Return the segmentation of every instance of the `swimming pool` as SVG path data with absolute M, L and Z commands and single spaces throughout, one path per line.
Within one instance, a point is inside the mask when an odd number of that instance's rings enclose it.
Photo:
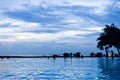
M 67 59 L 62 58 L 58 58 L 54 59 L 50 58 L 51 59 L 45 58 L 11 58 L 9 59 L 0 59 L 0 80 L 119 80 L 120 78 L 120 58 L 86 58 L 80 59 L 82 58 L 65 58 Z

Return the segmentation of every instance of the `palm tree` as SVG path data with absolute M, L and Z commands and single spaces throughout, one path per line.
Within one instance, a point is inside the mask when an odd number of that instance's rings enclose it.
M 108 57 L 108 48 L 112 47 L 109 45 L 109 44 L 107 36 L 106 36 L 103 32 L 97 40 L 99 41 L 97 47 L 102 50 L 105 50 L 106 54 L 106 57 Z
M 111 48 L 113 46 L 116 48 L 120 56 L 120 49 L 119 51 L 120 47 L 120 37 L 119 39 L 120 33 L 120 29 L 114 26 L 116 25 L 112 24 L 110 25 L 106 25 L 106 26 L 103 30 L 104 32 L 100 34 L 100 35 L 97 39 L 98 43 L 97 47 L 102 50 L 104 50 L 105 48 L 106 52 L 106 56 L 108 56 L 108 52 L 107 54 L 109 48 Z

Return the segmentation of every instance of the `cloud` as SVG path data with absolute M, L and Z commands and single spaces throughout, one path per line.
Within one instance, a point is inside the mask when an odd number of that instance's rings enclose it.
M 31 16 L 35 18 L 39 17 L 41 20 L 39 21 L 36 19 L 36 21 L 29 21 L 25 20 L 26 18 L 29 20 L 28 17 L 24 18 L 20 16 L 25 16 L 23 15 L 19 16 L 15 16 L 13 17 L 7 14 L 1 13 L 2 16 L 0 18 L 0 30 L 1 34 L 0 35 L 4 38 L 0 40 L 2 41 L 29 41 L 39 41 L 43 42 L 52 41 L 56 41 L 60 39 L 66 38 L 66 37 L 70 39 L 74 38 L 78 38 L 78 35 L 82 38 L 89 34 L 93 34 L 97 32 L 101 32 L 102 27 L 100 26 L 100 22 L 97 21 L 97 19 L 95 20 L 88 16 L 92 14 L 95 15 L 103 15 L 107 13 L 108 6 L 111 5 L 110 2 L 111 4 L 110 0 L 102 1 L 102 4 L 100 0 L 94 1 L 96 0 L 92 0 L 92 4 L 91 5 L 91 1 L 84 0 L 70 0 L 72 1 L 66 0 L 67 1 L 61 0 L 62 1 L 55 0 L 51 2 L 52 1 L 36 0 L 32 1 L 34 0 L 19 1 L 15 0 L 11 1 L 7 0 L 4 1 L 2 0 L 0 3 L 1 4 L 2 4 L 6 1 L 6 4 L 1 7 L 0 8 L 2 12 L 2 10 L 9 13 L 10 15 L 10 12 L 14 13 L 15 15 L 19 13 L 22 14 L 22 12 L 30 13 L 29 16 L 31 19 L 30 15 Z M 79 14 L 79 12 L 81 12 L 87 14 L 83 16 L 84 15 Z M 5 37 L 4 36 L 12 36 L 10 37 L 12 38 L 8 37 L 8 39 Z M 26 15 L 28 15 L 29 14 L 24 14 Z M 40 10 L 42 11 L 37 11 Z
M 17 19 L 9 17 L 4 16 L 6 15 L 0 17 L 0 35 L 1 37 L 0 42 L 44 42 L 67 43 L 72 43 L 79 42 L 79 39 L 83 40 L 84 39 L 82 38 L 87 39 L 86 35 L 92 36 L 91 34 L 95 33 L 101 29 L 103 27 L 100 27 L 98 22 L 86 17 L 84 18 L 76 15 L 70 14 L 68 15 L 61 15 L 61 20 L 60 18 L 59 22 L 51 23 L 52 24 L 44 23 L 45 24 L 38 22 L 31 22 L 25 21 L 21 19 Z M 83 43 L 82 40 L 81 43 Z
M 67 1 L 62 0 L 58 1 L 58 0 L 51 1 L 45 0 L 33 0 L 35 1 L 31 0 L 26 0 L 22 1 L 14 0 L 11 1 L 7 0 L 1 0 L 0 3 L 2 6 L 0 6 L 1 11 L 6 11 L 4 10 L 9 11 L 23 10 L 27 10 L 36 9 L 37 7 L 41 7 L 47 9 L 49 8 L 62 7 L 60 8 L 65 7 L 72 7 L 74 6 L 81 7 L 80 9 L 90 8 L 86 11 L 90 11 L 88 12 L 94 14 L 98 15 L 102 15 L 107 14 L 107 11 L 108 7 L 112 4 L 110 3 L 114 3 L 114 1 L 110 0 L 101 0 L 103 1 L 97 0 L 98 1 L 94 0 L 89 1 L 87 0 L 65 0 Z
M 95 32 L 87 31 L 81 31 L 83 30 L 79 31 L 69 30 L 68 31 L 64 31 L 53 33 L 38 33 L 40 34 L 36 33 L 24 32 L 20 33 L 16 32 L 11 33 L 11 32 L 6 33 L 2 33 L 0 34 L 1 38 L 0 41 L 3 42 L 59 42 L 57 43 L 62 42 L 64 42 L 64 40 L 67 41 L 68 39 L 68 42 L 72 40 L 73 42 L 73 43 L 77 41 L 77 40 L 81 38 L 82 39 L 83 38 L 87 38 L 83 36 L 90 34 Z M 79 35 L 81 36 L 78 36 Z
M 0 7 L 0 12 L 9 11 L 22 10 L 26 10 L 25 4 L 29 4 L 28 3 L 26 0 L 24 1 L 12 0 L 13 1 L 7 0 L 1 0 L 0 3 L 0 5 L 3 5 L 1 6 Z
M 2 16 L 1 18 L 0 16 L 0 28 L 4 30 L 0 30 L 1 31 L 5 32 L 3 31 L 8 32 L 9 31 L 13 32 L 18 31 L 22 29 L 24 31 L 33 29 L 31 30 L 35 29 L 39 29 L 37 28 L 41 27 L 40 23 L 30 22 L 28 22 L 20 20 L 10 18 Z
M 64 26 L 65 27 L 54 27 L 58 25 L 59 24 L 56 24 L 52 25 L 52 24 L 49 26 L 54 26 L 52 28 L 47 25 L 42 25 L 39 23 L 28 22 L 20 20 L 8 18 L 9 17 L 1 17 L 0 20 L 0 33 L 1 39 L 0 37 L 0 42 L 55 42 L 53 41 L 57 42 L 61 42 L 63 41 L 64 43 L 65 38 L 67 41 L 67 37 L 69 39 L 68 42 L 74 38 L 74 43 L 78 37 L 78 35 L 80 35 L 79 38 L 83 38 L 85 34 L 86 35 L 93 33 L 97 31 L 96 29 L 98 29 L 97 27 L 92 29 L 91 27 L 90 30 L 88 25 L 86 26 L 84 25 L 87 28 L 83 30 L 82 27 L 84 23 L 86 22 L 85 20 L 77 16 L 72 16 L 74 15 L 67 17 L 68 16 L 64 16 L 64 19 L 60 21 L 59 25 L 66 23 Z M 76 31 L 76 26 L 71 25 L 70 27 L 70 24 L 75 24 L 80 26 L 77 26 L 78 31 L 77 29 Z M 46 32 L 46 30 L 52 30 L 57 32 Z M 79 24 L 80 22 L 83 23 L 82 25 Z M 35 31 L 38 30 L 39 32 L 39 33 Z M 72 20 L 74 21 L 69 21 Z M 83 20 L 80 20 L 81 19 Z M 89 30 L 86 30 L 87 29 Z

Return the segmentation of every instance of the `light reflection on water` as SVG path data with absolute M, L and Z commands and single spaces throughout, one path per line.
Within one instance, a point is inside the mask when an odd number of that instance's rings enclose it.
M 70 59 L 69 57 L 68 59 L 60 58 L 55 59 L 55 60 L 51 58 L 52 59 L 42 58 L 17 58 L 13 59 L 0 59 L 0 80 L 119 80 L 120 78 L 120 59 L 118 58 L 113 58 L 115 59 L 110 58 L 106 59 L 107 58 L 86 58 L 82 59 L 76 58 Z

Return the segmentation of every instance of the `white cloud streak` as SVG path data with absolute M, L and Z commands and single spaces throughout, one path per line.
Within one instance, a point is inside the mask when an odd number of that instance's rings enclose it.
M 87 38 L 83 36 L 90 34 L 95 33 L 101 29 L 101 27 L 96 27 L 98 26 L 94 27 L 90 26 L 92 23 L 92 25 L 96 25 L 100 24 L 96 22 L 91 20 L 91 21 L 88 19 L 84 19 L 78 16 L 72 15 L 66 16 L 68 15 L 64 16 L 63 20 L 60 21 L 60 24 L 67 24 L 62 28 L 57 28 L 60 30 L 57 32 L 52 33 L 42 32 L 38 33 L 34 32 L 29 32 L 33 30 L 38 30 L 43 31 L 41 30 L 50 29 L 48 28 L 44 28 L 44 26 L 39 23 L 28 22 L 20 20 L 8 18 L 6 17 L 1 17 L 0 20 L 0 33 L 1 39 L 0 37 L 0 42 L 60 42 L 58 43 L 63 42 L 69 42 L 67 43 L 71 42 L 72 39 L 73 43 L 75 42 L 78 42 L 78 38 L 79 39 Z M 87 22 L 85 21 L 90 21 L 86 23 L 88 24 L 87 25 L 83 25 Z M 57 26 L 57 24 L 53 26 L 53 27 Z M 71 24 L 75 24 L 74 26 Z M 68 28 L 66 29 L 63 28 Z M 71 29 L 72 27 L 72 31 Z M 55 30 L 54 28 L 53 30 Z M 52 27 L 52 24 L 51 25 Z M 3 25 L 5 26 L 2 26 Z

